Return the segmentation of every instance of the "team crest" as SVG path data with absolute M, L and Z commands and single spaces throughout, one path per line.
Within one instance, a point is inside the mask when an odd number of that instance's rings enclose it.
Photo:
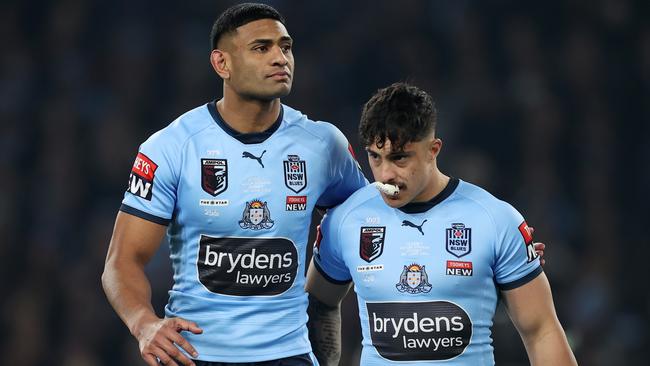
M 243 212 L 242 218 L 239 222 L 240 227 L 243 229 L 259 230 L 264 229 L 270 229 L 274 225 L 274 221 L 270 218 L 270 212 L 267 206 L 267 202 L 262 202 L 259 200 L 254 200 L 246 203 L 246 207 Z
M 288 155 L 288 160 L 284 160 L 284 175 L 285 183 L 286 187 L 293 191 L 293 192 L 298 193 L 304 189 L 307 185 L 306 168 L 306 162 L 300 159 L 298 155 Z
M 201 175 L 202 189 L 206 192 L 213 196 L 216 196 L 226 190 L 228 186 L 227 161 L 226 159 L 201 159 L 202 164 L 201 171 Z
M 395 285 L 398 291 L 412 294 L 427 293 L 431 291 L 432 286 L 429 282 L 427 273 L 424 265 L 421 266 L 415 263 L 408 266 L 404 266 L 403 270 L 400 276 L 400 281 Z
M 471 228 L 466 228 L 464 224 L 460 223 L 453 223 L 451 227 L 446 229 L 446 250 L 453 255 L 459 258 L 465 256 L 471 252 Z
M 361 227 L 360 240 L 360 257 L 367 262 L 370 262 L 379 257 L 383 252 L 384 241 L 386 228 L 384 227 Z

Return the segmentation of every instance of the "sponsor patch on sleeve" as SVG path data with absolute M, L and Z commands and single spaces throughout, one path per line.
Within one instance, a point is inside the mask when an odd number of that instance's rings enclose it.
M 137 196 L 150 201 L 152 196 L 153 183 L 155 175 L 155 172 L 158 167 L 152 160 L 142 153 L 140 151 L 137 155 L 133 165 L 128 184 L 127 191 Z
M 535 250 L 533 243 L 533 238 L 530 229 L 525 221 L 520 224 L 518 228 L 523 238 L 526 247 L 527 257 L 527 263 L 529 263 L 536 259 L 539 256 Z

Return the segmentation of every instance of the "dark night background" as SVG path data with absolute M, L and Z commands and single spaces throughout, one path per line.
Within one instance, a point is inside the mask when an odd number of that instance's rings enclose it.
M 647 230 L 650 177 L 650 14 L 648 2 L 639 0 L 547 1 L 270 1 L 285 15 L 289 32 L 295 40 L 296 77 L 292 94 L 283 101 L 316 119 L 331 121 L 348 136 L 366 173 L 370 173 L 355 132 L 362 105 L 376 89 L 397 81 L 410 81 L 434 95 L 440 114 L 438 134 L 445 141 L 439 164 L 443 172 L 480 185 L 515 206 L 536 229 L 536 239 L 548 243 L 546 272 L 552 284 L 557 311 L 580 365 L 646 365 L 648 355 L 650 314 L 648 261 L 650 249 Z M 139 143 L 187 110 L 221 96 L 221 82 L 208 63 L 211 22 L 233 1 L 5 1 L 0 2 L 0 190 L 0 254 L 1 262 L 0 347 L 5 365 L 142 365 L 135 340 L 109 306 L 101 289 L 100 277 L 113 223 Z M 503 310 L 497 312 L 493 333 L 497 365 L 527 365 L 521 341 Z M 165 245 L 148 268 L 154 289 L 154 305 L 161 315 L 172 277 Z M 344 366 L 358 364 L 360 342 L 353 297 L 348 298 L 344 312 Z

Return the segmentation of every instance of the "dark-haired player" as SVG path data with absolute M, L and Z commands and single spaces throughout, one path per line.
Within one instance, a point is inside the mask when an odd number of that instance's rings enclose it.
M 223 98 L 188 111 L 141 145 L 131 172 L 128 188 L 117 217 L 102 279 L 105 291 L 113 307 L 138 341 L 142 357 L 150 365 L 208 365 L 237 364 L 291 366 L 316 364 L 312 356 L 306 325 L 307 296 L 304 287 L 306 244 L 313 208 L 335 206 L 367 183 L 348 149 L 349 144 L 340 131 L 329 123 L 312 121 L 300 112 L 282 104 L 280 99 L 290 92 L 294 74 L 293 41 L 286 29 L 281 15 L 270 6 L 258 4 L 240 4 L 226 10 L 216 21 L 211 33 L 212 49 L 210 60 L 215 71 L 223 80 Z M 166 233 L 169 239 L 174 280 L 163 320 L 155 315 L 150 300 L 151 288 L 143 269 L 158 248 Z
M 490 330 L 499 294 L 503 297 L 510 316 L 521 336 L 532 364 L 554 366 L 577 365 L 556 315 L 549 285 L 534 248 L 531 232 L 522 216 L 509 204 L 496 198 L 481 188 L 456 178 L 450 178 L 438 170 L 436 160 L 443 144 L 435 135 L 436 111 L 431 97 L 422 90 L 404 83 L 397 83 L 378 91 L 365 105 L 359 130 L 375 180 L 384 193 L 370 186 L 360 189 L 341 205 L 329 211 L 322 222 L 320 239 L 315 246 L 313 263 L 308 272 L 307 289 L 310 293 L 310 323 L 318 325 L 310 328 L 315 353 L 322 365 L 336 365 L 338 306 L 353 282 L 358 299 L 363 339 L 361 365 L 368 366 L 401 364 L 433 365 L 446 364 L 475 366 L 494 364 Z

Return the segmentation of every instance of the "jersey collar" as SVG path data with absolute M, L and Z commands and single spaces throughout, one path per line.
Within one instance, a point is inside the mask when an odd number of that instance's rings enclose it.
M 242 133 L 235 130 L 226 123 L 216 108 L 216 99 L 206 105 L 212 117 L 219 127 L 224 131 L 234 138 L 245 144 L 251 144 L 262 143 L 272 135 L 280 126 L 283 119 L 284 109 L 282 105 L 277 120 L 266 130 L 262 132 L 248 133 Z
M 450 196 L 454 192 L 460 182 L 458 178 L 451 177 L 446 187 L 438 194 L 430 200 L 425 202 L 412 202 L 405 205 L 397 209 L 408 214 L 420 213 L 425 212 L 432 208 Z

